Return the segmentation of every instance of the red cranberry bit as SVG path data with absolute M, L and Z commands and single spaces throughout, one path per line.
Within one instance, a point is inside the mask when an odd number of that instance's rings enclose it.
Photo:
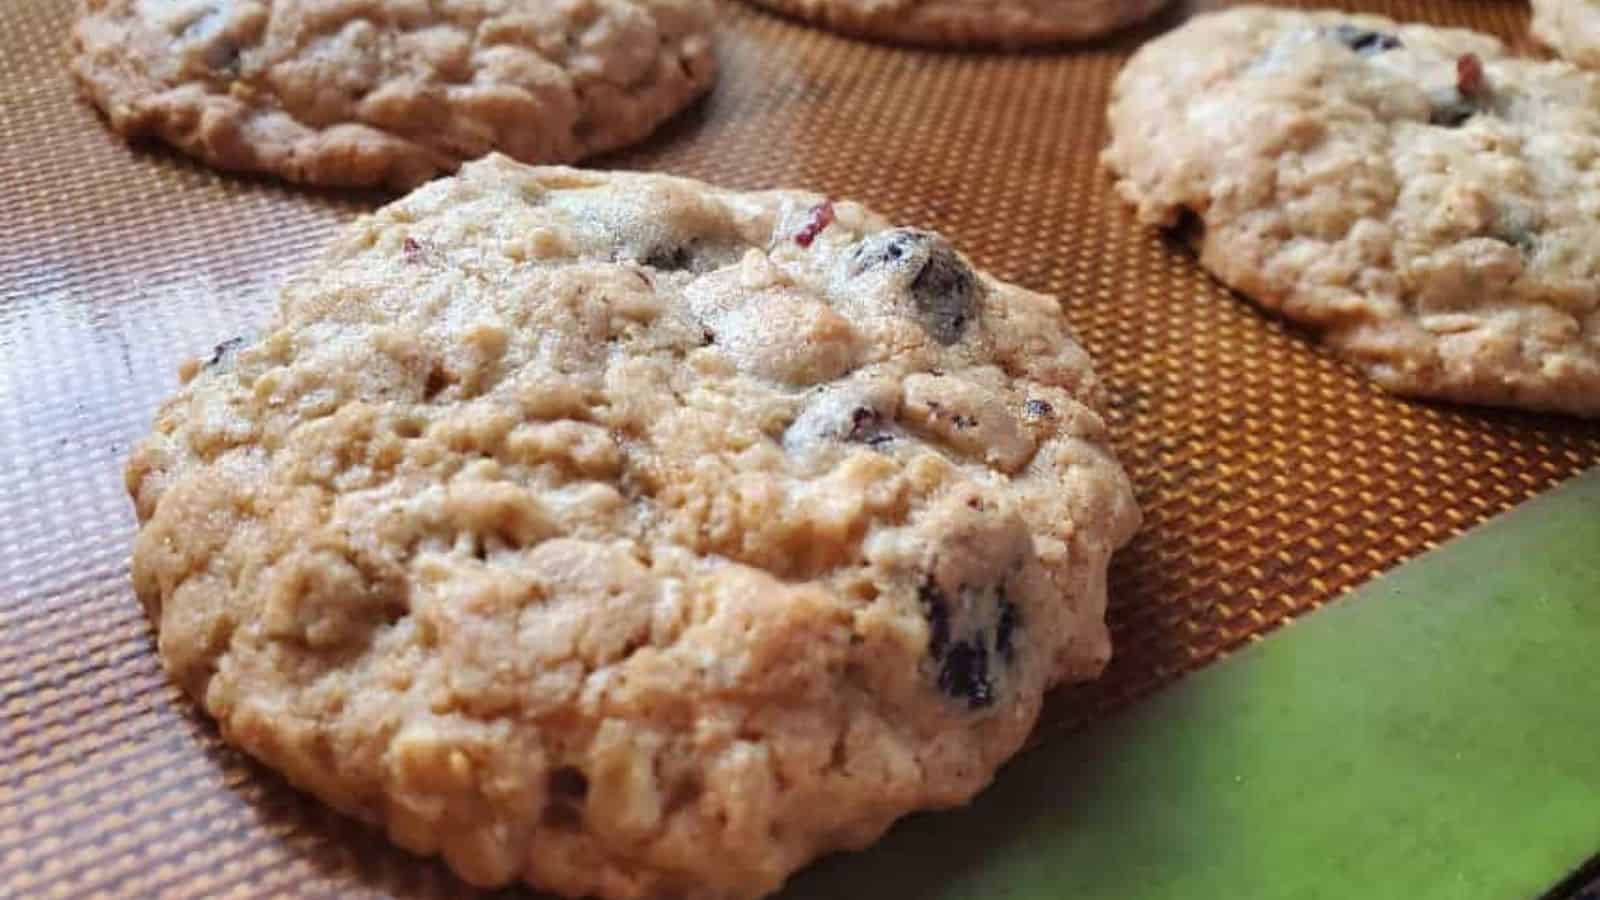
M 407 263 L 416 263 L 421 261 L 424 251 L 422 244 L 414 238 L 408 236 L 404 238 L 402 250 Z
M 1460 94 L 1464 97 L 1474 97 L 1487 92 L 1487 84 L 1483 67 L 1480 59 L 1476 54 L 1468 53 L 1458 58 L 1457 65 L 1457 87 Z
M 795 236 L 794 240 L 801 248 L 808 248 L 825 228 L 835 220 L 834 208 L 830 201 L 825 201 L 810 209 L 808 221 Z

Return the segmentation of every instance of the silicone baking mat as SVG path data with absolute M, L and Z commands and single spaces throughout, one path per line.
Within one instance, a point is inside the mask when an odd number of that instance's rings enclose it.
M 598 164 L 672 171 L 750 188 L 791 183 L 863 200 L 898 220 L 939 228 L 995 275 L 1058 295 L 1109 384 L 1119 449 L 1138 487 L 1148 524 L 1114 564 L 1111 614 L 1118 655 L 1104 680 L 1054 697 L 1036 740 L 1049 741 L 1124 706 L 1442 541 L 1600 461 L 1600 424 L 1412 403 L 1386 397 L 1296 334 L 1211 283 L 1181 247 L 1130 222 L 1097 165 L 1107 84 L 1133 45 L 1182 14 L 1104 45 L 1015 55 L 924 52 L 851 41 L 728 4 L 716 92 L 644 147 Z M 280 278 L 313 256 L 334 229 L 382 197 L 314 192 L 212 173 L 154 147 L 128 148 L 75 99 L 64 69 L 69 0 L 9 0 L 0 7 L 0 896 L 366 895 L 461 896 L 466 889 L 436 863 L 417 860 L 319 807 L 228 749 L 164 677 L 126 575 L 133 516 L 120 484 L 123 457 L 175 380 L 176 364 L 266 319 Z M 1527 12 L 1517 1 L 1347 3 L 1404 17 L 1520 35 Z

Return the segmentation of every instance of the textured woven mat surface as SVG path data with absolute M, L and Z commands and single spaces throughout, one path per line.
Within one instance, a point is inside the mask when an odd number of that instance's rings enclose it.
M 1080 51 L 1004 56 L 920 52 L 852 42 L 730 5 L 716 93 L 647 146 L 603 163 L 666 170 L 745 187 L 798 184 L 865 201 L 900 221 L 937 227 L 996 275 L 1057 294 L 1112 387 L 1119 446 L 1147 512 L 1147 528 L 1114 564 L 1112 616 L 1118 656 L 1105 680 L 1054 699 L 1039 739 L 1085 724 L 1600 460 L 1600 425 L 1408 403 L 1386 397 L 1294 334 L 1212 284 L 1182 248 L 1129 222 L 1096 166 L 1107 82 L 1140 34 Z M 279 279 L 315 253 L 335 227 L 382 198 L 309 192 L 211 173 L 156 148 L 127 148 L 75 99 L 63 67 L 70 0 L 10 0 L 0 7 L 0 896 L 463 895 L 442 866 L 416 860 L 310 802 L 230 750 L 163 676 L 126 574 L 133 520 L 119 468 L 161 397 L 174 387 L 177 363 L 267 318 Z M 1353 6 L 1518 36 L 1527 13 L 1518 1 L 1370 2 Z

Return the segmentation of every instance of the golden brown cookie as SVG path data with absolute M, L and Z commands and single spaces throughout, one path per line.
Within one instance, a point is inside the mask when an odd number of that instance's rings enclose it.
M 163 408 L 126 470 L 140 521 L 132 572 L 170 672 L 219 722 L 225 737 L 322 799 L 485 886 L 520 880 L 573 897 L 760 897 L 819 854 L 870 844 L 902 814 L 966 803 L 1022 745 L 1051 686 L 1096 676 L 1110 653 L 1104 617 L 1107 559 L 1135 530 L 1139 512 L 1095 405 L 1100 385 L 1053 300 L 982 275 L 936 233 L 891 226 L 859 205 L 794 191 L 739 193 L 663 176 L 524 167 L 496 155 L 353 224 L 324 258 L 286 288 L 277 315 L 258 340 L 221 345 Z
M 1245 7 L 1199 18 L 1143 47 L 1116 80 L 1110 110 L 1111 144 L 1104 157 L 1122 195 L 1148 224 L 1177 227 L 1189 214 L 1199 226 L 1200 261 L 1222 282 L 1314 332 L 1383 387 L 1409 396 L 1600 416 L 1600 91 L 1600 77 L 1564 63 L 1518 59 L 1488 35 L 1336 13 Z
M 715 67 L 710 35 L 714 13 L 710 0 L 453 0 L 449 4 L 393 0 L 87 0 L 73 32 L 72 70 L 82 90 L 121 135 L 152 135 L 218 168 L 275 175 L 304 184 L 408 188 L 495 149 L 528 162 L 569 162 L 638 141 L 709 88 Z
M 1168 0 L 751 0 L 756 4 L 845 33 L 898 43 L 952 47 L 975 46 L 1015 47 L 1036 46 L 1097 38 L 1147 18 L 1165 6 Z
M 1595 0 L 1532 0 L 1533 15 L 1532 26 L 1533 35 L 1542 42 L 1576 64 L 1590 68 L 1600 68 L 1600 3 Z

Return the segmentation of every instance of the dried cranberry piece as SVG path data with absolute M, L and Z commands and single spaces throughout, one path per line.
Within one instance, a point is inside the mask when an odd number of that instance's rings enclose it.
M 1362 55 L 1372 55 L 1403 47 L 1403 43 L 1397 36 L 1349 24 L 1343 24 L 1334 29 L 1334 37 L 1351 50 Z
M 935 582 L 930 579 L 919 588 L 919 599 L 924 617 L 928 620 L 930 636 L 928 652 L 936 661 L 942 659 L 950 641 L 950 606 L 948 598 Z
M 884 429 L 882 416 L 875 408 L 860 406 L 852 410 L 850 428 L 843 437 L 848 441 L 865 444 L 871 447 L 877 447 L 893 440 L 893 436 Z
M 407 263 L 417 263 L 422 261 L 425 255 L 425 249 L 421 242 L 410 236 L 406 236 L 403 241 L 402 247 L 404 258 Z
M 901 227 L 862 239 L 851 256 L 851 274 L 885 269 L 901 273 L 900 278 L 909 277 L 909 282 L 901 282 L 909 294 L 919 323 L 939 344 L 950 345 L 960 340 L 975 311 L 980 287 L 976 277 L 943 237 L 929 232 Z
M 959 638 L 955 632 L 960 623 L 952 621 L 955 611 L 950 596 L 930 577 L 919 587 L 918 594 L 921 609 L 929 627 L 928 654 L 936 665 L 936 682 L 940 691 L 952 699 L 964 701 L 971 710 L 992 705 L 996 698 L 994 679 L 996 665 L 1011 665 L 1016 655 L 1016 634 L 1023 625 L 1020 609 L 1007 599 L 1005 584 L 993 586 L 994 619 L 992 629 L 981 627 L 967 631 L 965 625 Z M 984 608 L 988 590 L 961 585 L 962 609 Z
M 993 685 L 989 678 L 989 665 L 988 652 L 981 641 L 959 641 L 951 646 L 939 670 L 938 685 L 948 696 L 966 700 L 970 709 L 978 709 L 991 705 L 995 700 Z
M 969 319 L 976 289 L 976 281 L 970 270 L 948 248 L 940 248 L 930 254 L 927 262 L 911 284 L 911 291 L 918 310 L 924 314 L 924 324 L 938 342 L 948 345 L 959 341 Z
M 694 257 L 688 246 L 668 244 L 653 248 L 645 254 L 641 261 L 643 265 L 664 272 L 680 271 L 690 269 L 694 262 Z
M 995 632 L 995 650 L 1007 664 L 1013 663 L 1015 655 L 1014 636 L 1021 623 L 1021 612 L 1015 604 L 1005 599 L 1003 587 L 1000 592 L 1000 609 Z
M 802 248 L 809 248 L 815 240 L 835 219 L 835 211 L 831 202 L 826 200 L 811 209 L 808 216 L 808 221 L 794 237 L 795 242 Z
M 1486 110 L 1490 94 L 1490 89 L 1481 60 L 1476 54 L 1469 53 L 1458 57 L 1456 65 L 1456 83 L 1453 96 L 1436 103 L 1430 114 L 1430 123 L 1438 126 L 1457 127 Z
M 1477 97 L 1487 92 L 1487 83 L 1481 60 L 1476 54 L 1467 53 L 1457 59 L 1457 89 L 1465 97 Z
M 214 346 L 212 354 L 205 364 L 208 368 L 218 368 L 231 364 L 232 358 L 245 344 L 245 338 L 241 336 L 235 336 Z

